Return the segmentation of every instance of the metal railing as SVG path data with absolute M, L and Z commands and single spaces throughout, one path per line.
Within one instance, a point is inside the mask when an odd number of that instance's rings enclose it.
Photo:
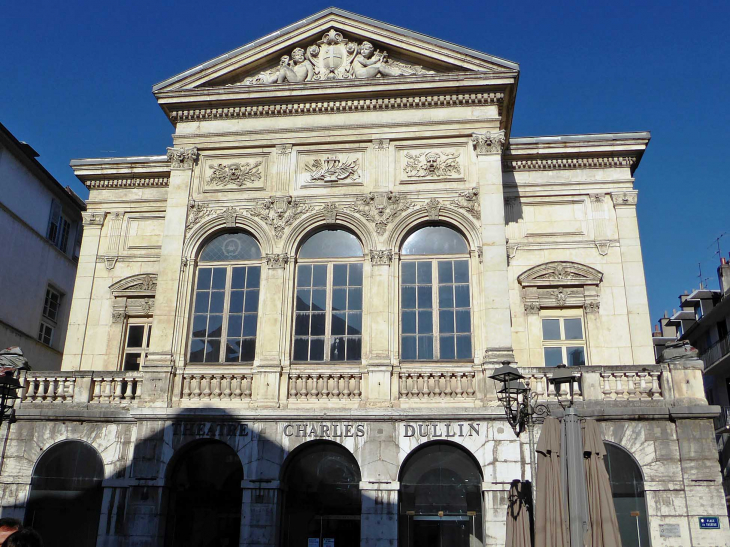
M 700 359 L 705 363 L 705 367 L 709 367 L 725 356 L 730 352 L 730 335 L 728 335 L 716 342 L 700 355 Z

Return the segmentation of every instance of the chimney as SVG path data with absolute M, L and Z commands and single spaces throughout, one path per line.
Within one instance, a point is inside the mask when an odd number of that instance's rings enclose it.
M 719 285 L 723 296 L 730 294 L 730 265 L 725 257 L 721 257 L 721 264 L 718 268 Z
M 679 300 L 680 298 L 680 304 L 684 303 L 686 299 L 687 299 L 689 295 L 688 291 L 685 291 L 683 295 L 680 295 Z

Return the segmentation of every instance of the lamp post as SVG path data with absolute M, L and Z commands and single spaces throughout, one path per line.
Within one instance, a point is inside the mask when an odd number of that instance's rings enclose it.
M 542 403 L 537 403 L 537 394 L 532 392 L 529 385 L 524 383 L 525 378 L 516 368 L 511 366 L 509 361 L 504 361 L 501 367 L 497 368 L 490 377 L 496 384 L 502 385 L 496 390 L 498 399 L 504 408 L 507 420 L 517 437 L 527 428 L 528 432 L 533 500 L 536 496 L 536 467 L 534 429 L 535 423 L 541 423 L 550 412 L 548 406 Z
M 7 419 L 12 419 L 14 410 L 13 409 L 15 402 L 18 398 L 17 392 L 21 386 L 19 380 L 13 376 L 13 371 L 6 371 L 4 374 L 0 375 L 0 426 Z
M 562 459 L 562 483 L 568 504 L 568 509 L 570 529 L 571 547 L 582 547 L 584 543 L 584 536 L 589 527 L 587 492 L 585 477 L 581 426 L 580 421 L 573 406 L 574 388 L 575 377 L 570 369 L 563 364 L 556 368 L 549 382 L 554 385 L 557 398 L 559 403 L 565 412 L 562 422 L 563 426 L 561 437 L 561 453 L 566 456 Z M 564 396 L 562 389 L 563 384 L 567 386 L 567 391 Z

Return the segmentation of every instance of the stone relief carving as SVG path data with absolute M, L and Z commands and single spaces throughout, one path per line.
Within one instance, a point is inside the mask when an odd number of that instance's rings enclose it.
M 389 139 L 374 139 L 373 142 L 373 146 L 375 150 L 388 150 L 389 148 Z
M 265 258 L 266 259 L 266 263 L 269 268 L 284 268 L 289 261 L 289 256 L 285 253 L 281 254 L 267 254 Z
M 637 205 L 638 199 L 638 191 L 631 191 L 627 192 L 621 192 L 611 193 L 611 197 L 613 202 L 615 206 L 633 206 Z
M 380 250 L 370 249 L 370 258 L 372 263 L 376 265 L 388 265 L 392 262 L 393 256 L 393 252 L 390 250 Z
M 595 244 L 598 251 L 601 256 L 605 256 L 609 253 L 610 242 L 606 241 L 596 241 Z
M 112 322 L 115 323 L 119 323 L 123 322 L 126 316 L 126 311 L 124 310 L 113 310 L 112 313 Z
M 586 265 L 565 261 L 556 261 L 542 264 L 529 269 L 518 276 L 517 281 L 523 287 L 522 295 L 526 313 L 537 313 L 541 307 L 582 307 L 587 311 L 598 311 L 600 304 L 599 286 L 602 280 L 602 273 Z
M 196 147 L 182 149 L 169 147 L 167 149 L 167 158 L 171 163 L 171 168 L 192 168 L 195 164 L 199 155 Z
M 236 223 L 236 219 L 238 215 L 242 214 L 242 211 L 236 208 L 232 207 L 228 207 L 220 213 L 225 219 L 227 227 L 235 227 Z
M 275 237 L 279 239 L 283 236 L 285 229 L 303 214 L 312 210 L 312 206 L 306 204 L 302 201 L 291 196 L 273 196 L 259 202 L 257 206 L 250 210 L 251 215 L 260 219 L 273 229 Z
M 207 203 L 197 202 L 191 199 L 188 204 L 188 216 L 186 226 L 186 232 L 190 232 L 195 225 L 205 218 L 209 217 L 211 215 L 215 213 L 214 209 L 211 209 Z
M 412 75 L 433 74 L 434 72 L 417 65 L 413 65 L 390 59 L 387 53 L 376 50 L 370 42 L 365 41 L 359 44 L 346 38 L 340 33 L 331 28 L 320 40 L 304 49 L 300 47 L 294 49 L 291 54 L 282 56 L 278 66 L 245 79 L 243 85 L 259 85 L 283 83 L 297 83 L 309 81 L 338 80 L 357 78 L 364 79 Z
M 437 178 L 452 177 L 461 175 L 461 167 L 458 159 L 461 153 L 457 151 L 452 152 L 442 151 L 440 152 L 434 151 L 429 152 L 413 153 L 405 152 L 406 163 L 403 168 L 405 175 L 412 178 Z
M 104 221 L 105 215 L 106 213 L 102 211 L 94 211 L 90 212 L 86 212 L 82 213 L 82 221 L 84 226 L 96 225 L 97 226 L 102 226 Z
M 347 156 L 343 161 L 336 156 L 327 157 L 323 160 L 318 158 L 304 164 L 305 170 L 310 173 L 308 183 L 336 183 L 348 180 L 352 182 L 360 180 L 359 168 L 359 159 L 350 160 Z
M 248 184 L 252 184 L 261 180 L 262 176 L 259 168 L 264 161 L 260 160 L 258 161 L 239 163 L 208 165 L 213 170 L 207 181 L 207 186 L 233 186 L 242 187 Z
M 494 133 L 488 131 L 482 134 L 478 133 L 474 133 L 471 140 L 477 155 L 490 154 L 498 154 L 502 152 L 505 142 L 505 130 L 501 130 Z
M 327 203 L 322 207 L 321 211 L 323 212 L 326 222 L 331 223 L 336 222 L 338 207 L 335 203 Z
M 415 206 L 415 203 L 400 195 L 390 192 L 374 192 L 364 196 L 358 197 L 354 203 L 345 208 L 358 214 L 375 225 L 375 230 L 378 235 L 383 235 L 387 228 L 388 224 L 398 217 L 406 210 Z
M 451 204 L 455 205 L 456 207 L 464 210 L 477 220 L 481 220 L 481 211 L 479 197 L 479 191 L 476 187 L 469 190 L 459 193 L 457 198 L 451 201 Z
M 438 220 L 439 216 L 439 212 L 441 204 L 438 199 L 432 198 L 424 205 L 426 209 L 430 220 Z
M 600 302 L 598 301 L 589 301 L 584 304 L 584 308 L 585 312 L 590 313 L 598 313 L 600 310 Z

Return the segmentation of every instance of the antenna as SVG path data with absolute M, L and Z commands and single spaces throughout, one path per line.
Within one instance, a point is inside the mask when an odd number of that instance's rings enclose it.
M 718 250 L 714 252 L 712 256 L 717 255 L 721 258 L 722 258 L 722 254 L 721 249 L 720 242 L 723 237 L 727 235 L 727 232 L 723 232 L 716 238 L 713 241 L 708 247 L 709 248 L 716 244 Z
M 705 288 L 705 281 L 709 281 L 710 277 L 703 277 L 702 274 L 701 262 L 698 262 L 698 267 L 699 273 L 698 277 L 700 281 L 699 284 L 699 289 L 702 290 Z

